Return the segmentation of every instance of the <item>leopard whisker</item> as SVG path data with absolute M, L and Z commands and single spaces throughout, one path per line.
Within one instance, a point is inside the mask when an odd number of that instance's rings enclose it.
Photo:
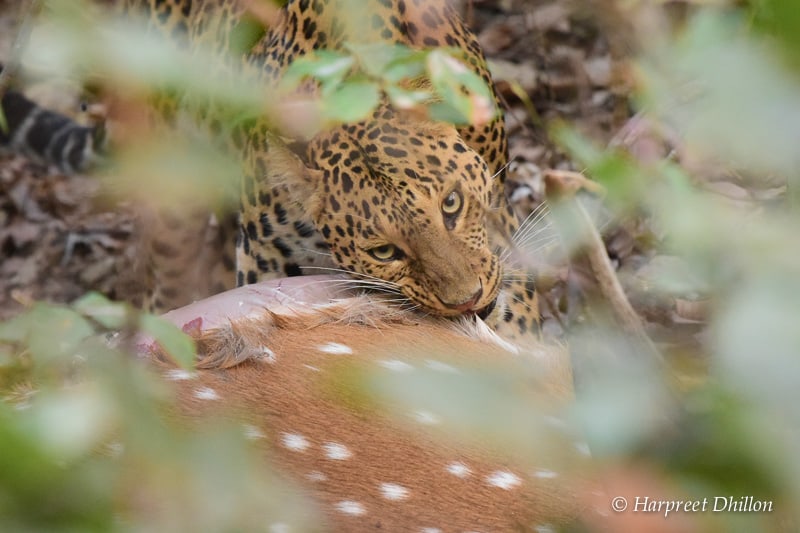
M 325 252 L 304 247 L 299 248 L 299 249 L 306 253 L 318 255 L 328 257 L 332 257 L 332 254 L 329 252 Z
M 523 242 L 517 243 L 517 249 L 524 249 L 529 248 L 533 245 L 539 242 L 547 241 L 552 240 L 559 237 L 552 232 L 541 232 L 530 236 Z
M 363 287 L 389 287 L 394 288 L 392 285 L 373 280 L 361 279 L 351 279 L 343 278 L 341 279 L 327 279 L 315 280 L 314 283 L 324 283 L 344 285 L 353 286 L 357 285 Z
M 520 225 L 521 227 L 526 225 L 532 218 L 538 217 L 540 213 L 548 209 L 550 205 L 545 202 L 542 202 L 532 210 L 530 214 L 524 219 Z
M 324 270 L 324 271 L 341 273 L 361 279 L 366 280 L 370 280 L 381 283 L 386 285 L 395 287 L 399 289 L 399 287 L 396 283 L 366 274 L 350 271 L 344 269 L 332 267 L 310 266 L 301 266 L 300 269 L 311 269 Z
M 503 283 L 510 282 L 523 282 L 528 281 L 530 277 L 525 275 L 521 275 L 519 276 L 512 276 L 506 277 L 505 275 L 502 279 Z
M 350 279 L 334 279 L 330 280 L 315 280 L 314 283 L 323 283 L 332 284 L 335 286 L 353 290 L 362 290 L 366 291 L 379 292 L 392 295 L 400 295 L 401 293 L 396 287 L 390 286 L 380 283 L 368 280 Z
M 505 170 L 507 169 L 514 160 L 513 159 L 509 159 L 496 173 L 491 176 L 490 180 L 493 180 L 498 176 Z
M 502 264 L 505 264 L 506 262 L 510 257 L 512 253 L 512 249 L 509 247 L 504 247 L 502 251 L 498 254 L 498 262 Z
M 521 226 L 512 238 L 512 242 L 518 245 L 520 243 L 525 241 L 533 236 L 535 236 L 548 229 L 552 226 L 551 222 L 545 218 L 548 215 L 544 214 L 527 222 L 525 226 Z M 544 221 L 545 221 L 545 225 L 540 225 Z
M 520 225 L 512 239 L 515 242 L 519 242 L 527 237 L 550 212 L 548 204 L 543 202 L 530 213 Z
M 397 290 L 378 285 L 369 285 L 359 284 L 357 285 L 345 285 L 339 286 L 345 290 L 350 290 L 358 292 L 358 294 L 378 294 L 391 297 L 396 297 L 399 299 L 407 298 Z
M 532 309 L 531 305 L 521 299 L 517 297 L 512 294 L 511 297 L 512 300 L 517 302 L 523 305 L 524 306 L 528 309 Z
M 525 248 L 521 247 L 521 252 L 528 255 L 533 255 L 548 249 L 561 242 L 559 236 L 552 236 L 548 238 L 543 238 L 532 242 L 525 245 Z
M 530 227 L 525 228 L 525 231 L 517 234 L 512 240 L 516 245 L 518 245 L 547 231 L 553 229 L 553 223 L 547 219 L 543 225 L 539 225 L 545 219 L 541 218 L 536 220 Z
M 337 280 L 343 287 L 351 289 L 358 289 L 378 291 L 388 294 L 397 295 L 401 294 L 399 291 L 392 287 L 388 287 L 384 285 L 373 282 L 366 282 L 363 280 L 350 280 L 350 283 L 346 280 Z

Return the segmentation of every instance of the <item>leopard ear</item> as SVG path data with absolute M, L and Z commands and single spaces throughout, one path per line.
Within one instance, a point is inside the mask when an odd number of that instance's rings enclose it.
M 282 187 L 287 190 L 292 201 L 303 207 L 307 216 L 314 220 L 321 206 L 319 199 L 322 195 L 320 190 L 323 179 L 323 171 L 311 168 L 287 145 L 280 142 L 271 142 L 264 164 L 268 175 L 262 179 L 271 186 Z

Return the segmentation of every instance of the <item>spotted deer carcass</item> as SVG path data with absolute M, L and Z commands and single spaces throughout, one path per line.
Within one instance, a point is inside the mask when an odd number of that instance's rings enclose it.
M 270 463 L 300 485 L 315 500 L 324 519 L 322 531 L 442 531 L 549 531 L 578 514 L 575 473 L 587 452 L 580 440 L 569 434 L 557 415 L 571 399 L 571 377 L 564 350 L 543 345 L 518 349 L 498 339 L 477 320 L 450 321 L 423 319 L 394 310 L 371 297 L 361 296 L 330 300 L 332 287 L 308 296 L 315 280 L 304 278 L 293 287 L 253 285 L 217 297 L 213 306 L 202 302 L 166 315 L 180 326 L 190 324 L 197 334 L 199 357 L 196 373 L 167 367 L 163 374 L 176 387 L 180 414 L 193 419 L 224 413 L 240 420 L 247 435 L 263 447 Z

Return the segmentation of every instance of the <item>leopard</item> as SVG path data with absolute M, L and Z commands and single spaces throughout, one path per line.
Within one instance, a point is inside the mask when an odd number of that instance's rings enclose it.
M 254 120 L 226 132 L 231 148 L 240 156 L 242 175 L 238 188 L 239 211 L 220 224 L 235 234 L 235 260 L 227 263 L 235 273 L 227 283 L 239 286 L 282 277 L 334 271 L 346 272 L 356 285 L 398 296 L 406 307 L 437 317 L 479 317 L 501 334 L 514 338 L 539 331 L 538 297 L 533 275 L 509 260 L 520 223 L 510 205 L 505 187 L 508 147 L 502 112 L 481 124 L 454 125 L 404 113 L 383 101 L 367 119 L 333 126 L 309 138 L 292 139 L 275 131 L 270 120 Z M 357 15 L 348 0 L 288 0 L 281 8 L 276 22 L 233 62 L 272 91 L 295 60 L 320 50 L 345 50 L 348 43 L 385 42 L 420 49 L 451 47 L 464 53 L 464 65 L 486 82 L 497 110 L 502 107 L 478 39 L 446 0 L 365 0 L 357 3 Z M 248 14 L 247 2 L 236 0 L 122 0 L 123 13 L 143 15 L 151 27 L 166 35 L 178 35 L 189 43 L 214 41 L 224 52 L 231 33 Z M 186 263 L 196 257 L 202 234 L 169 212 L 153 218 L 148 253 L 155 279 L 150 302 L 155 309 L 166 309 L 187 303 Z M 162 116 L 175 116 L 181 99 L 158 99 L 158 113 Z M 208 219 L 200 210 L 193 218 L 195 224 Z

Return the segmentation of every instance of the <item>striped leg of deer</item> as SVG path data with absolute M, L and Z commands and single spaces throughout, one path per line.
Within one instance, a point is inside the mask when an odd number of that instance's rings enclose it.
M 513 355 L 474 324 L 424 320 L 395 312 L 384 304 L 363 296 L 331 301 L 329 288 L 314 305 L 315 295 L 290 298 L 278 280 L 265 290 L 252 285 L 218 297 L 209 305 L 196 305 L 168 315 L 179 325 L 193 324 L 199 329 L 210 328 L 198 336 L 202 366 L 209 368 L 191 374 L 167 368 L 165 375 L 176 386 L 181 414 L 193 418 L 222 412 L 236 414 L 276 467 L 306 488 L 327 521 L 323 529 L 341 531 L 549 531 L 579 512 L 572 482 L 586 448 L 566 433 L 556 414 L 571 399 L 571 376 L 564 349 L 540 345 Z M 259 289 L 270 311 L 256 309 Z M 506 411 L 499 412 L 497 395 L 507 400 Z

